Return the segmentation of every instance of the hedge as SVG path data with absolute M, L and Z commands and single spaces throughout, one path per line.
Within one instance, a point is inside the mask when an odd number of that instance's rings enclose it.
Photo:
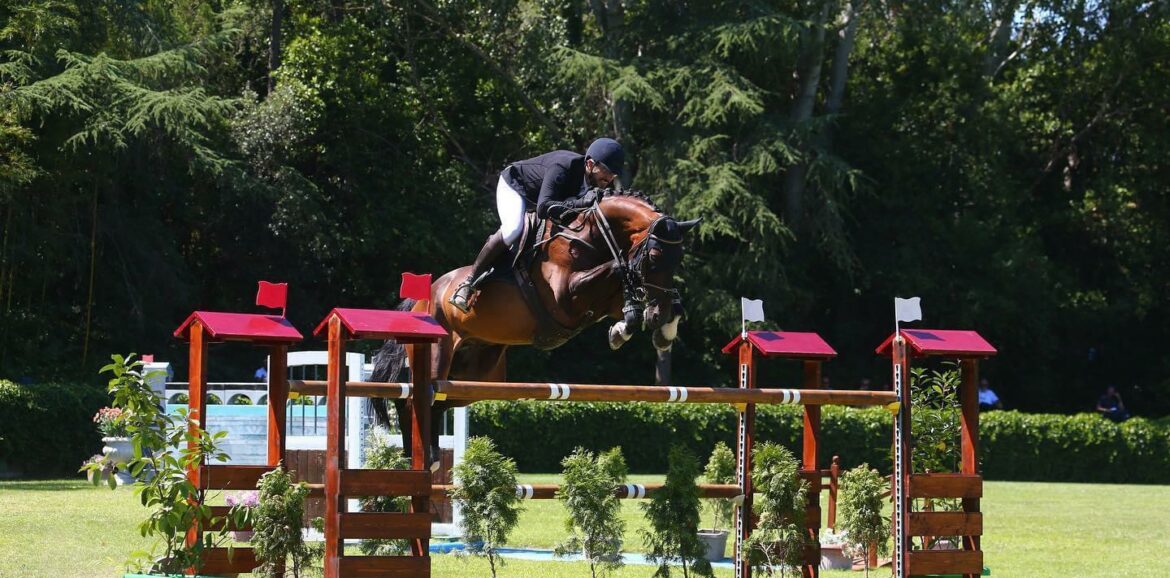
M 0 476 L 44 477 L 74 475 L 83 461 L 101 450 L 101 436 L 92 420 L 94 414 L 109 403 L 109 395 L 98 386 L 56 383 L 24 385 L 0 379 Z
M 515 459 L 522 472 L 560 472 L 560 460 L 578 446 L 599 452 L 620 445 L 632 471 L 647 473 L 665 472 L 668 450 L 673 443 L 683 443 L 699 455 L 707 457 L 718 440 L 734 446 L 736 419 L 730 406 L 698 404 L 597 403 L 481 402 L 470 407 L 470 432 L 491 437 L 503 453 Z M 1000 480 L 1111 483 L 1166 483 L 1170 478 L 1170 425 L 1137 417 L 1119 425 L 1092 414 L 1073 415 L 1027 414 L 1011 411 L 984 412 L 980 421 L 982 469 L 987 479 Z M 892 416 L 882 409 L 859 409 L 833 406 L 822 409 L 822 467 L 826 467 L 830 455 L 839 455 L 845 468 L 865 462 L 889 472 Z M 755 439 L 776 441 L 799 453 L 802 420 L 799 406 L 758 406 Z

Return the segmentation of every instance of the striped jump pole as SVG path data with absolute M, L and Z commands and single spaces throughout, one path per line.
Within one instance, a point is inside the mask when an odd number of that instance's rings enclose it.
M 517 484 L 516 489 L 516 496 L 521 499 L 532 500 L 556 499 L 561 486 L 556 484 Z M 663 488 L 664 484 L 622 484 L 615 487 L 612 494 L 619 499 L 645 499 L 651 497 Z M 698 484 L 700 498 L 737 498 L 742 495 L 739 486 L 732 484 Z M 448 500 L 450 493 L 457 487 L 453 485 L 432 485 L 431 500 L 440 501 Z
M 549 383 L 506 383 L 442 380 L 435 382 L 436 399 L 457 401 L 516 400 L 598 402 L 706 403 L 747 404 L 844 405 L 869 406 L 890 404 L 899 400 L 894 392 L 882 391 L 798 389 L 752 389 L 699 387 L 606 385 Z

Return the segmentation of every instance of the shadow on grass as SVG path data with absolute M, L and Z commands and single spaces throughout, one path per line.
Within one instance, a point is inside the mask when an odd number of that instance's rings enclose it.
M 72 480 L 58 480 L 0 480 L 0 491 L 41 491 L 58 492 L 91 490 L 96 488 L 93 484 L 84 479 Z M 98 488 L 109 490 L 107 486 L 100 485 Z

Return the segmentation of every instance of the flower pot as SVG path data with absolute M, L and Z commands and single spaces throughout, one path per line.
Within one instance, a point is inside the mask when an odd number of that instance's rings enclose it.
M 707 549 L 705 557 L 708 561 L 717 561 L 723 559 L 729 532 L 722 530 L 704 530 L 700 529 L 698 533 L 699 540 L 705 544 Z
M 118 465 L 123 465 L 128 463 L 133 457 L 133 447 L 129 437 L 104 437 L 102 440 L 105 444 L 102 450 L 103 455 L 108 456 L 112 463 Z

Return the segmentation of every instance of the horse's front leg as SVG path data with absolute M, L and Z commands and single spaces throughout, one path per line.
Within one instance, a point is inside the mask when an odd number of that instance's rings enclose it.
M 608 342 L 611 349 L 616 351 L 632 338 L 634 332 L 632 325 L 623 319 L 610 327 L 608 331 Z

